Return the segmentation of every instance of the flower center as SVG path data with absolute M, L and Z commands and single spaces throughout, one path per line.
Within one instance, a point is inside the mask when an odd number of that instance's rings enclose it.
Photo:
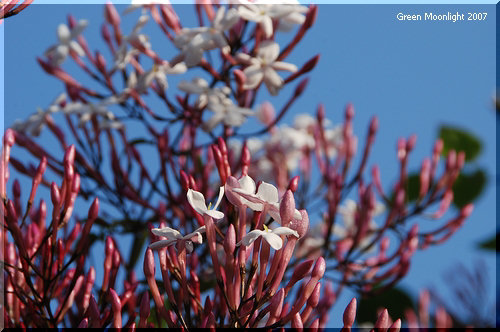
M 270 232 L 270 231 L 266 225 L 264 223 L 263 228 L 264 226 L 264 231 L 266 232 Z

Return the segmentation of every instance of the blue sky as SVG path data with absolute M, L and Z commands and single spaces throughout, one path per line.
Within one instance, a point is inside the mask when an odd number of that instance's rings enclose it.
M 496 276 L 495 255 L 476 250 L 476 243 L 494 234 L 496 227 L 495 203 L 496 199 L 496 125 L 492 99 L 495 91 L 495 7 L 490 5 L 331 5 L 320 5 L 318 19 L 301 44 L 287 60 L 299 66 L 316 54 L 321 53 L 321 61 L 309 76 L 311 80 L 306 91 L 281 122 L 291 124 L 296 114 L 315 112 L 318 103 L 324 103 L 329 118 L 336 124 L 343 119 L 343 109 L 347 103 L 352 102 L 356 111 L 354 122 L 355 133 L 363 144 L 367 126 L 372 115 L 378 115 L 380 125 L 370 164 L 376 163 L 380 166 L 382 180 L 387 189 L 393 182 L 398 166 L 395 152 L 397 138 L 416 134 L 418 138 L 416 148 L 410 159 L 410 169 L 417 169 L 424 157 L 429 155 L 440 125 L 447 124 L 470 130 L 483 141 L 483 153 L 473 164 L 486 169 L 490 180 L 472 215 L 462 228 L 446 244 L 415 254 L 409 274 L 402 283 L 414 296 L 419 288 L 433 285 L 447 293 L 443 273 L 460 261 L 468 267 L 478 258 L 486 259 L 492 290 Z M 64 89 L 60 82 L 44 74 L 35 59 L 56 41 L 56 28 L 70 12 L 77 18 L 87 18 L 90 23 L 84 33 L 91 47 L 104 49 L 99 30 L 103 20 L 102 6 L 32 5 L 20 15 L 1 24 L 4 48 L 5 67 L 3 72 L 5 93 L 4 122 L 9 127 L 16 118 L 27 118 L 38 106 L 45 108 Z M 488 12 L 486 21 L 455 22 L 399 21 L 395 18 L 398 13 L 419 14 L 432 11 L 437 13 L 458 12 Z M 174 55 L 174 50 L 163 44 L 164 38 L 151 22 L 148 30 L 153 46 L 162 49 L 167 58 Z M 262 101 L 267 97 L 279 109 L 294 88 L 290 87 L 276 97 L 260 94 Z M 340 322 L 343 309 L 349 300 L 345 297 L 339 300 L 332 313 L 330 323 Z M 185 19 L 193 13 L 192 6 L 177 6 L 181 19 Z M 134 12 L 122 20 L 129 31 L 137 16 Z M 420 223 L 424 228 L 434 222 L 424 220 Z M 169 78 L 170 85 L 175 87 L 176 78 Z M 63 65 L 70 71 L 73 67 L 67 62 Z

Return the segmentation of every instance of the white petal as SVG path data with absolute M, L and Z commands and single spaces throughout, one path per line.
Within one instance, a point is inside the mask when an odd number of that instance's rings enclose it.
M 282 86 L 283 82 L 283 79 L 270 67 L 266 67 L 264 70 L 264 81 L 268 87 L 273 87 L 277 88 Z
M 75 41 L 70 41 L 69 46 L 70 44 L 70 48 L 74 51 L 81 57 L 85 56 L 85 53 L 82 47 Z
M 182 238 L 182 237 L 179 231 L 176 230 L 169 227 L 165 227 L 163 228 L 155 228 L 151 229 L 151 232 L 156 235 L 159 236 L 165 237 L 169 240 Z
M 257 196 L 263 200 L 269 203 L 277 203 L 279 198 L 277 188 L 271 184 L 265 183 L 267 182 L 262 182 L 259 186 L 257 193 Z
M 194 247 L 193 242 L 189 241 L 186 241 L 185 244 L 186 252 L 188 253 L 192 253 L 194 249 Z
M 224 213 L 219 211 L 213 210 L 209 210 L 204 213 L 207 215 L 208 215 L 214 219 L 218 220 L 223 218 L 224 217 Z
M 71 30 L 71 38 L 75 38 L 79 35 L 81 34 L 88 24 L 88 21 L 84 19 L 80 20 L 79 20 L 78 24 Z
M 260 26 L 263 30 L 266 38 L 270 38 L 272 36 L 273 32 L 273 26 L 272 19 L 268 16 L 264 16 L 260 22 Z
M 222 21 L 224 17 L 225 11 L 225 7 L 223 6 L 221 6 L 218 10 L 214 19 L 213 23 L 212 23 L 214 27 L 217 27 Z
M 240 63 L 247 65 L 251 65 L 253 63 L 252 60 L 253 58 L 249 55 L 245 53 L 237 53 L 239 54 L 235 55 L 235 59 Z
M 272 248 L 276 250 L 280 250 L 281 249 L 283 245 L 283 241 L 280 237 L 279 235 L 275 234 L 272 232 L 263 232 L 266 233 L 261 236 L 269 243 Z
M 154 244 L 149 245 L 149 248 L 153 249 L 151 250 L 156 250 L 161 249 L 170 245 L 177 241 L 175 240 L 162 240 L 158 241 L 153 243 Z
M 293 64 L 283 62 L 279 61 L 276 61 L 271 65 L 274 70 L 284 71 L 295 72 L 298 70 L 297 66 Z
M 69 29 L 67 25 L 62 23 L 62 24 L 59 25 L 57 29 L 57 35 L 61 43 L 68 43 L 71 37 L 71 34 Z
M 279 208 L 277 209 L 273 208 L 268 210 L 268 214 L 278 223 L 281 224 L 281 218 L 279 212 Z M 279 206 L 278 203 L 277 205 Z
M 291 229 L 287 227 L 279 227 L 273 230 L 272 231 L 273 234 L 282 235 L 293 235 L 298 238 L 299 236 L 299 235 L 296 231 Z
M 201 214 L 205 214 L 208 210 L 205 203 L 205 199 L 202 193 L 189 189 L 187 193 L 187 198 L 189 203 L 195 211 Z
M 252 5 L 247 7 L 245 6 L 239 6 L 238 8 L 238 12 L 241 17 L 246 20 L 253 21 L 260 21 L 261 18 L 256 11 L 258 10 L 257 6 L 252 6 Z
M 265 234 L 266 232 L 259 230 L 253 230 L 245 235 L 240 242 L 237 243 L 236 246 L 239 246 L 243 244 L 244 246 L 248 246 L 254 242 L 258 237 L 263 236 L 264 232 Z
M 240 185 L 240 188 L 244 190 L 245 192 L 253 194 L 254 192 L 255 194 L 256 186 L 255 182 L 250 176 L 246 175 L 242 177 L 238 180 L 238 181 Z
M 263 209 L 263 200 L 255 195 L 256 194 L 251 194 L 247 193 L 243 190 L 240 189 L 242 188 L 233 188 L 233 192 L 237 193 L 248 201 L 246 204 L 249 208 L 255 211 L 262 211 Z
M 216 210 L 218 207 L 221 201 L 224 194 L 224 186 L 220 186 L 219 191 L 219 193 L 217 201 L 213 208 L 213 210 Z
M 256 65 L 252 65 L 244 69 L 244 73 L 246 77 L 246 79 L 243 88 L 246 89 L 253 89 L 257 87 L 262 81 L 264 77 L 264 74 L 260 66 Z
M 198 231 L 195 231 L 186 235 L 187 236 L 182 237 L 182 239 L 187 240 L 189 240 L 196 243 L 202 243 L 203 241 L 201 233 L 197 230 Z
M 257 53 L 259 58 L 260 58 L 266 61 L 266 63 L 271 63 L 275 61 L 279 54 L 279 44 L 269 40 L 262 42 L 259 47 L 259 49 Z

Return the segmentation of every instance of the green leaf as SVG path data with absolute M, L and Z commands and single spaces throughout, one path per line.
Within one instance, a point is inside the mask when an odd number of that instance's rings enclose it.
M 460 151 L 464 151 L 466 156 L 466 161 L 471 161 L 475 159 L 480 153 L 482 148 L 482 144 L 480 140 L 475 136 L 471 133 L 465 130 L 453 127 L 446 126 L 442 126 L 439 131 L 439 136 L 443 141 L 444 145 L 442 153 L 443 156 L 446 156 L 450 150 Z
M 462 171 L 455 182 L 452 189 L 453 189 L 454 198 L 453 203 L 456 207 L 461 208 L 477 199 L 483 191 L 485 186 L 487 182 L 487 176 L 485 171 L 481 169 L 478 169 L 472 172 L 468 172 Z
M 366 298 L 362 298 L 359 302 L 358 308 L 356 316 L 356 321 L 358 324 L 367 322 L 374 324 L 378 318 L 377 311 L 380 308 L 387 308 L 390 316 L 396 318 L 405 317 L 404 314 L 405 310 L 409 308 L 413 308 L 413 302 L 410 296 L 402 288 L 393 288 L 382 293 L 372 297 Z
M 498 231 L 497 234 L 494 235 L 488 239 L 483 241 L 477 245 L 481 249 L 482 249 L 490 251 L 499 251 L 497 247 L 496 246 L 496 238 L 498 237 L 499 233 Z

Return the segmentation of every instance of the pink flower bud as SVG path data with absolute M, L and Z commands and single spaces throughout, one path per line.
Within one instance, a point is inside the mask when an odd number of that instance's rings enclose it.
M 411 152 L 414 148 L 416 144 L 417 136 L 414 134 L 412 134 L 408 139 L 408 140 L 406 144 L 406 149 L 407 153 Z
M 301 317 L 299 313 L 297 312 L 293 317 L 291 322 L 291 326 L 293 329 L 297 329 L 300 331 L 303 329 L 303 325 Z
M 401 328 L 401 319 L 398 318 L 390 327 L 389 330 L 389 332 L 399 332 Z
M 78 326 L 78 328 L 88 328 L 88 318 L 84 318 L 80 323 Z
M 287 226 L 292 219 L 294 219 L 295 207 L 295 202 L 293 194 L 291 190 L 287 190 L 283 196 L 281 202 L 280 201 L 279 212 L 280 212 L 281 222 L 282 226 Z
M 435 143 L 433 150 L 433 154 L 437 156 L 439 156 L 441 153 L 443 149 L 444 145 L 444 143 L 442 139 L 438 139 Z
M 297 220 L 293 218 L 288 226 L 290 228 L 294 230 L 299 234 L 299 238 L 301 238 L 307 233 L 309 226 L 309 220 L 308 215 L 306 210 L 300 210 L 300 212 L 302 216 L 302 220 Z
M 275 110 L 272 104 L 271 103 L 266 101 L 258 107 L 257 114 L 258 118 L 262 123 L 266 125 L 270 125 L 274 120 L 276 116 L 275 114 Z
M 299 84 L 296 88 L 294 94 L 294 98 L 296 98 L 300 96 L 304 91 L 307 85 L 309 80 L 308 78 L 304 78 Z
M 122 306 L 120 298 L 114 289 L 110 288 L 109 290 L 111 306 L 112 306 L 113 318 L 113 322 L 112 326 L 115 328 L 119 328 L 122 327 L 122 323 L 121 312 Z
M 468 204 L 460 210 L 460 215 L 462 218 L 466 218 L 470 216 L 474 209 L 474 205 L 471 203 Z
M 307 302 L 308 305 L 314 308 L 318 305 L 320 298 L 321 283 L 317 283 L 312 293 Z
M 314 279 L 318 280 L 323 277 L 324 274 L 326 269 L 326 263 L 323 257 L 321 255 L 316 261 L 316 263 L 311 273 L 311 278 Z
M 290 279 L 290 280 L 285 288 L 285 293 L 289 293 L 288 292 L 298 281 L 303 279 L 311 270 L 312 267 L 314 263 L 314 259 L 310 259 L 301 263 L 295 268 L 291 278 Z
M 238 87 L 243 87 L 244 84 L 246 80 L 246 77 L 242 70 L 236 69 L 233 72 L 235 79 L 237 83 Z
M 105 6 L 105 18 L 108 23 L 115 27 L 119 26 L 120 24 L 120 16 L 116 9 L 116 8 L 111 2 L 107 2 Z
M 7 129 L 6 130 L 4 136 L 4 144 L 10 147 L 12 147 L 15 143 L 15 133 L 13 129 L 9 128 Z
M 75 145 L 73 144 L 66 149 L 63 161 L 64 163 L 68 162 L 71 165 L 75 164 L 74 163 L 76 151 L 75 150 Z
M 312 70 L 316 66 L 319 61 L 320 57 L 320 54 L 318 54 L 306 62 L 303 66 L 299 71 L 302 74 L 304 74 Z
M 96 53 L 96 65 L 98 69 L 101 73 L 106 74 L 106 61 L 104 57 L 101 53 L 97 52 Z
M 382 313 L 379 316 L 374 326 L 374 328 L 378 330 L 379 331 L 383 332 L 387 331 L 387 330 L 389 323 L 389 317 L 387 309 L 383 309 Z
M 267 325 L 270 325 L 274 323 L 280 318 L 282 311 L 283 303 L 285 295 L 284 290 L 280 289 L 272 298 L 271 300 L 269 313 L 270 313 L 269 319 L 268 320 Z
M 180 170 L 180 180 L 182 189 L 187 192 L 189 188 L 189 178 L 186 173 L 182 170 Z
M 309 327 L 309 329 L 313 330 L 317 330 L 319 328 L 320 320 L 319 318 L 318 318 L 314 320 Z
M 226 253 L 226 254 L 231 255 L 234 253 L 236 242 L 236 237 L 235 230 L 233 224 L 230 224 L 226 233 L 224 241 L 224 249 Z
M 150 314 L 150 305 L 149 294 L 146 290 L 143 295 L 141 300 L 140 307 L 140 315 L 139 328 L 144 327 L 146 327 L 146 323 L 148 318 Z
M 353 298 L 350 302 L 346 308 L 344 312 L 343 319 L 344 327 L 347 328 L 351 328 L 354 323 L 356 315 L 356 309 L 357 303 L 356 298 Z
M 374 116 L 373 116 L 370 122 L 369 131 L 369 135 L 372 136 L 377 132 L 379 126 L 379 122 L 378 117 Z
M 300 176 L 298 175 L 294 177 L 290 180 L 288 187 L 288 190 L 291 190 L 293 194 L 298 189 L 298 185 L 300 178 Z
M 455 168 L 456 163 L 457 159 L 457 155 L 455 150 L 450 150 L 447 157 L 446 164 L 446 170 L 451 170 Z
M 20 198 L 21 194 L 21 187 L 19 181 L 16 179 L 13 184 L 13 193 L 15 198 Z
M 400 161 L 404 159 L 406 156 L 406 140 L 403 138 L 399 138 L 397 144 L 397 156 Z
M 346 106 L 345 113 L 345 118 L 346 122 L 349 122 L 354 117 L 355 113 L 353 105 L 350 103 Z
M 88 220 L 94 220 L 98 217 L 99 205 L 99 199 L 96 197 L 93 202 L 88 212 Z

